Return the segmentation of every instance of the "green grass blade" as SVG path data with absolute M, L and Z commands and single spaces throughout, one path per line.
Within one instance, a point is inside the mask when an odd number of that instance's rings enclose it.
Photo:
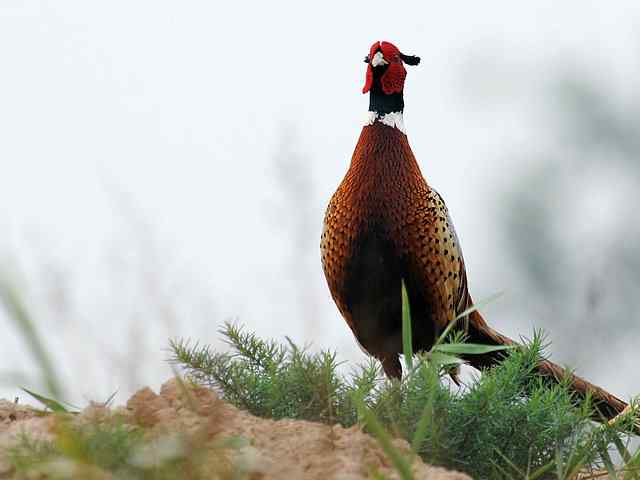
M 9 317 L 13 320 L 41 370 L 49 393 L 56 397 L 62 396 L 62 389 L 58 380 L 59 377 L 54 367 L 54 364 L 45 347 L 44 341 L 37 331 L 35 324 L 20 296 L 12 285 L 4 278 L 0 278 L 0 302 L 4 305 Z
M 533 472 L 528 475 L 527 480 L 536 480 L 545 476 L 552 470 L 553 470 L 556 462 L 552 460 L 543 466 L 537 469 Z
M 435 346 L 433 350 L 439 352 L 457 354 L 468 354 L 475 355 L 488 353 L 496 351 L 512 349 L 514 346 L 495 346 L 479 344 L 463 343 L 452 344 L 443 344 Z
M 404 358 L 409 371 L 412 371 L 413 367 L 413 354 L 412 341 L 411 318 L 409 299 L 404 280 L 402 280 L 401 283 L 402 309 L 402 327 L 403 349 Z
M 558 450 L 556 455 L 557 473 L 557 478 L 560 480 L 565 480 L 574 479 L 584 467 L 588 465 L 586 458 L 586 453 L 579 455 L 574 449 L 565 465 L 563 465 L 560 449 Z
M 478 302 L 473 305 L 456 316 L 447 326 L 438 338 L 434 344 L 434 347 L 443 344 L 445 340 L 453 328 L 457 325 L 458 321 L 462 319 L 474 311 L 494 301 L 503 295 L 503 292 L 499 292 Z
M 429 354 L 429 360 L 435 365 L 442 366 L 457 365 L 461 365 L 465 363 L 465 361 L 458 357 L 444 353 L 438 352 L 433 352 Z
M 505 292 L 498 292 L 480 301 L 475 303 L 470 307 L 465 310 L 456 316 L 455 320 L 459 320 L 465 317 L 471 313 L 493 302 L 502 296 Z
M 626 463 L 624 467 L 625 471 L 629 474 L 632 474 L 630 478 L 635 479 L 640 475 L 640 447 L 633 455 Z
M 412 439 L 411 446 L 414 453 L 419 453 L 427 433 L 427 429 L 433 420 L 433 413 L 434 395 L 430 394 L 428 400 L 417 424 L 415 432 Z
M 623 459 L 625 467 L 625 474 L 624 476 L 625 480 L 638 480 L 638 475 L 634 468 L 631 468 L 631 464 L 633 460 L 633 456 L 629 451 L 624 444 L 622 440 L 618 435 L 614 433 L 611 437 L 611 441 L 615 446 L 621 458 Z
M 101 404 L 106 407 L 110 407 L 118 392 L 118 390 L 116 390 Z
M 393 445 L 390 434 L 384 428 L 381 423 L 366 405 L 362 399 L 357 395 L 353 395 L 353 400 L 359 412 L 360 417 L 364 419 L 366 424 L 378 441 L 382 449 L 398 472 L 402 480 L 411 480 L 413 477 L 411 469 L 411 462 Z
M 614 434 L 611 439 L 619 453 L 622 459 L 627 463 L 631 460 L 631 455 L 618 435 Z
M 614 480 L 618 480 L 618 476 L 614 465 L 606 446 L 602 445 L 600 448 L 600 455 L 602 459 L 604 465 L 610 478 Z
M 432 350 L 444 343 L 445 339 L 446 339 L 453 328 L 454 328 L 458 321 L 457 317 L 456 319 L 449 323 L 433 345 Z
M 55 412 L 60 412 L 67 413 L 70 411 L 66 407 L 59 402 L 55 400 L 41 395 L 22 387 L 21 389 L 28 394 L 38 401 L 51 410 Z
M 516 472 L 523 478 L 527 478 L 526 474 L 516 465 L 498 449 L 494 449 L 495 453 L 502 458 L 503 461 L 512 469 Z M 496 462 L 495 464 L 503 473 L 507 474 L 506 470 L 504 469 Z

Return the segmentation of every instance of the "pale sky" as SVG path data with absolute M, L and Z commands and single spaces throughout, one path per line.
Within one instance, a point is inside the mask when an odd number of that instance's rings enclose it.
M 366 72 L 362 59 L 375 40 L 391 40 L 405 53 L 421 56 L 422 64 L 409 70 L 405 94 L 405 122 L 412 147 L 429 182 L 445 197 L 460 237 L 475 298 L 507 289 L 504 302 L 527 309 L 526 292 L 509 291 L 510 275 L 492 235 L 495 191 L 508 187 L 510 175 L 525 167 L 518 150 L 535 147 L 542 130 L 538 108 L 542 85 L 566 67 L 580 67 L 622 91 L 633 88 L 625 80 L 637 68 L 639 4 L 635 1 L 595 2 L 417 2 L 402 7 L 390 2 L 274 2 L 58 1 L 1 0 L 0 11 L 0 191 L 0 252 L 12 269 L 18 263 L 35 299 L 42 298 L 38 259 L 55 263 L 60 279 L 74 291 L 74 322 L 48 315 L 45 309 L 34 306 L 65 376 L 70 399 L 102 398 L 119 388 L 123 395 L 132 390 L 104 358 L 104 350 L 118 350 L 131 342 L 131 321 L 154 353 L 140 382 L 155 386 L 172 374 L 162 360 L 169 335 L 187 335 L 209 343 L 221 322 L 232 317 L 262 335 L 313 343 L 315 348 L 336 348 L 343 359 L 363 359 L 329 296 L 321 271 L 318 246 L 323 210 L 347 168 L 369 100 L 360 93 Z M 300 235 L 312 251 L 303 259 L 310 300 L 291 275 L 291 242 L 285 226 L 297 207 L 284 198 L 273 165 L 285 127 L 295 131 L 291 147 L 306 163 L 311 176 L 309 229 Z M 175 296 L 180 322 L 160 328 L 140 301 L 138 259 L 149 245 L 140 246 L 140 226 L 160 247 L 152 267 L 169 278 L 159 289 Z M 30 368 L 30 359 L 14 329 L 0 315 L 6 369 Z M 530 333 L 530 325 L 497 318 L 490 322 L 509 334 Z M 633 393 L 622 381 L 612 384 L 622 396 Z M 0 396 L 16 396 L 12 385 L 0 385 Z M 609 381 L 604 372 L 593 372 L 601 384 Z

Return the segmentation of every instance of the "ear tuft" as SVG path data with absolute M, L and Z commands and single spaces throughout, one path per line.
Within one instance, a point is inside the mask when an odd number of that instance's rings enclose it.
M 420 57 L 408 55 L 405 55 L 401 53 L 399 55 L 401 59 L 404 63 L 408 65 L 415 66 L 419 64 L 420 62 Z

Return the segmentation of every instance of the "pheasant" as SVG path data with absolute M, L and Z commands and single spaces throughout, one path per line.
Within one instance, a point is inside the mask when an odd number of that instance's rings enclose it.
M 443 197 L 425 181 L 408 141 L 403 120 L 404 101 L 403 94 L 407 65 L 419 65 L 419 57 L 403 55 L 393 43 L 375 42 L 365 60 L 367 69 L 363 93 L 369 93 L 369 110 L 346 175 L 331 199 L 325 214 L 320 246 L 323 270 L 334 301 L 362 348 L 380 361 L 387 377 L 400 378 L 402 371 L 399 355 L 402 351 L 401 280 L 405 282 L 412 314 L 412 338 L 414 351 L 428 351 L 440 334 L 456 316 L 474 304 L 469 293 L 464 261 L 459 241 Z M 628 407 L 625 402 L 549 361 L 541 359 L 536 371 L 553 382 L 561 382 L 568 374 L 571 388 L 579 399 L 590 393 L 598 419 L 612 419 Z M 463 322 L 469 341 L 491 345 L 517 345 L 514 341 L 489 327 L 476 309 Z M 501 351 L 464 358 L 475 368 L 482 369 L 498 364 L 505 356 Z

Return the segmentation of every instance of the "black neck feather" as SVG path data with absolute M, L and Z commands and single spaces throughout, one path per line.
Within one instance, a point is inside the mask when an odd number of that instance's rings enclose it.
M 390 95 L 385 94 L 381 85 L 381 79 L 388 67 L 388 65 L 373 67 L 373 83 L 370 92 L 369 112 L 370 111 L 376 112 L 381 115 L 394 112 L 403 112 L 404 107 L 403 92 L 388 94 Z
M 369 111 L 376 112 L 381 115 L 394 112 L 403 112 L 404 106 L 403 93 L 384 94 L 379 84 L 374 84 L 370 92 Z

